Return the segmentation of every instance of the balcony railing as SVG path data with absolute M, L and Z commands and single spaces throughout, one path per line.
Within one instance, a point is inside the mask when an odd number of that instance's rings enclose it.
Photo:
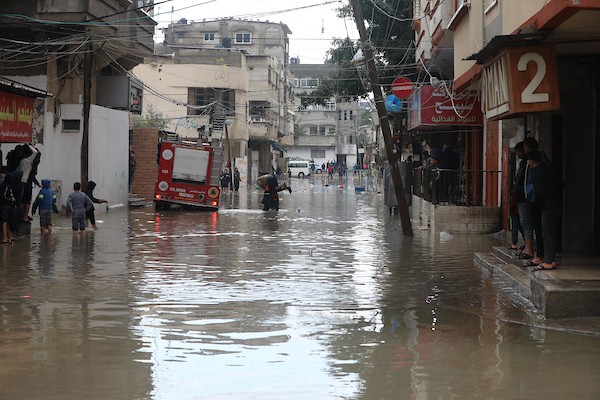
M 439 169 L 419 169 L 413 169 L 413 194 L 426 200 L 434 204 L 467 206 L 479 206 L 483 205 L 483 193 L 484 181 L 488 184 L 496 183 L 500 177 L 500 171 L 482 170 L 461 170 Z

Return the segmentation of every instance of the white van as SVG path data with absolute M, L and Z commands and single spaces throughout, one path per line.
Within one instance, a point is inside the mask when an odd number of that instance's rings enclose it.
M 311 174 L 310 164 L 309 161 L 299 161 L 296 160 L 288 162 L 288 173 L 292 176 L 302 178 Z

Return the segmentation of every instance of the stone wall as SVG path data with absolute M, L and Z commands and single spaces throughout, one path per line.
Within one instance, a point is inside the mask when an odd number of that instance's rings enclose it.
M 157 155 L 158 133 L 157 129 L 153 128 L 137 128 L 132 130 L 131 140 L 137 163 L 137 169 L 134 176 L 131 193 L 152 202 L 154 195 L 154 190 L 157 177 Z
M 417 196 L 412 195 L 411 219 L 422 229 L 430 229 L 437 232 L 462 233 L 493 233 L 501 230 L 501 208 L 497 207 L 471 207 L 451 205 L 435 205 Z

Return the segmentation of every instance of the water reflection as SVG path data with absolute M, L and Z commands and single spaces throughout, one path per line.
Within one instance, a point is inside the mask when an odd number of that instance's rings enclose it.
M 219 213 L 155 212 L 148 208 L 108 214 L 100 230 L 75 237 L 59 225 L 50 241 L 36 236 L 0 254 L 0 359 L 0 398 L 18 399 L 249 399 L 335 399 L 528 398 L 596 398 L 600 388 L 594 379 L 600 363 L 597 339 L 542 328 L 540 315 L 511 296 L 507 289 L 472 264 L 472 251 L 489 247 L 496 239 L 483 236 L 446 236 L 418 230 L 413 238 L 402 237 L 399 219 L 381 206 L 381 196 L 355 192 L 333 180 L 328 187 L 322 179 L 293 180 L 294 194 L 283 194 L 281 211 L 266 214 L 260 210 L 260 191 L 228 195 L 232 199 Z

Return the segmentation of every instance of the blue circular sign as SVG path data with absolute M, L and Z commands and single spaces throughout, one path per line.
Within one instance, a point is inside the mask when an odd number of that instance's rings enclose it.
M 403 107 L 403 104 L 401 100 L 393 94 L 389 94 L 385 102 L 385 106 L 387 111 L 393 113 L 397 113 L 401 111 Z

